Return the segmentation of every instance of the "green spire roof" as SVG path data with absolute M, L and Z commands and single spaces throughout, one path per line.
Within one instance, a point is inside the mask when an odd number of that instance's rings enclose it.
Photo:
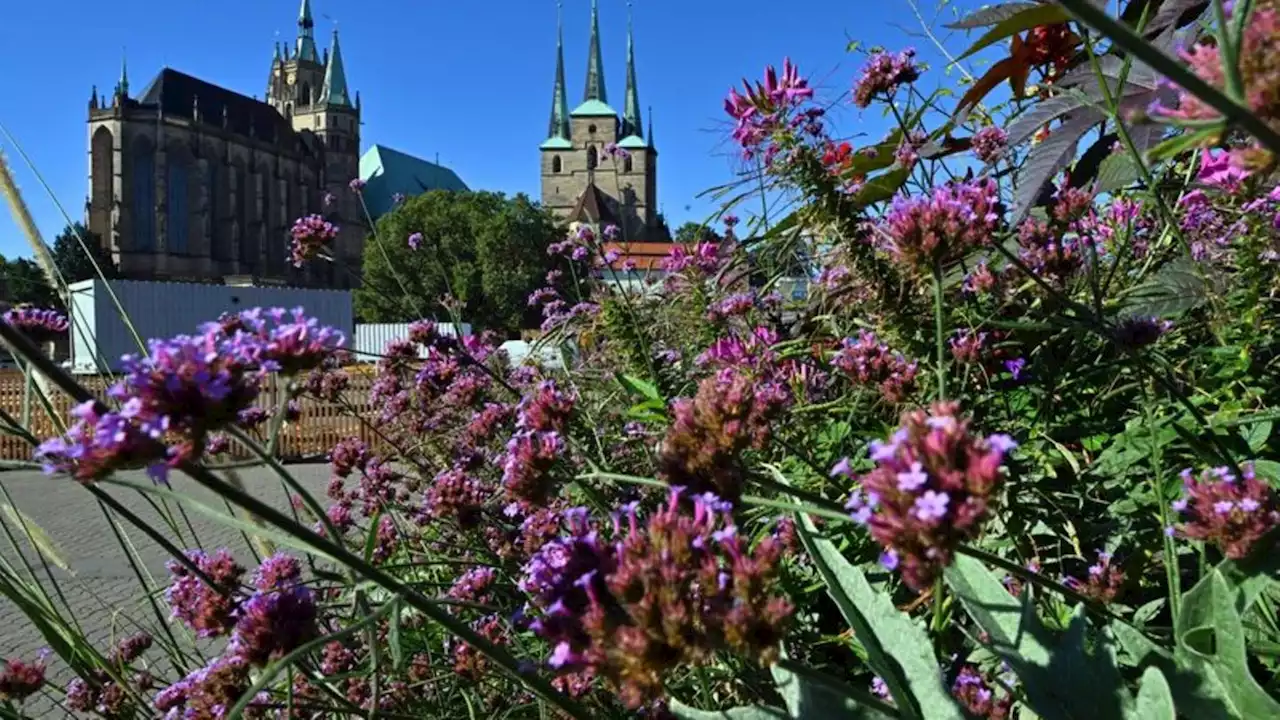
M 328 57 L 320 99 L 321 104 L 349 106 L 351 105 L 339 43 L 338 32 L 336 27 L 333 31 L 332 47 Z
M 115 89 L 115 94 L 122 97 L 128 97 L 129 91 L 129 84 L 127 74 L 127 60 L 122 53 L 121 75 Z
M 549 123 L 548 142 L 554 139 L 569 140 L 570 136 L 570 125 L 565 84 L 563 44 L 562 18 L 558 12 L 557 54 L 553 100 Z M 558 3 L 558 8 L 563 6 Z
M 584 103 L 594 100 L 607 105 L 607 97 L 599 33 L 598 0 L 592 0 L 591 36 L 590 34 L 588 66 L 584 96 Z
M 297 41 L 296 58 L 300 60 L 319 62 L 319 58 L 314 38 L 314 25 L 310 5 L 310 0 L 302 0 L 297 23 L 299 28 Z
M 630 13 L 630 2 L 628 2 L 628 29 L 626 79 L 626 89 L 621 134 L 624 138 L 632 136 L 643 137 L 643 129 L 640 112 L 635 67 L 633 36 Z

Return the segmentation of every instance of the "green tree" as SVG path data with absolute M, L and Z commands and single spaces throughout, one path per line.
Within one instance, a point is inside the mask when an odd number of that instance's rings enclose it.
M 521 193 L 510 199 L 501 193 L 436 190 L 413 197 L 377 222 L 377 234 L 366 241 L 363 253 L 363 283 L 355 294 L 356 314 L 365 322 L 404 322 L 426 317 L 447 317 L 441 302 L 448 294 L 461 302 L 461 319 L 480 329 L 511 331 L 540 324 L 539 309 L 528 307 L 527 296 L 544 285 L 547 272 L 566 261 L 547 254 L 547 247 L 563 235 L 553 216 Z M 417 249 L 409 247 L 408 238 L 418 232 L 423 240 Z
M 694 222 L 686 222 L 677 229 L 674 238 L 675 242 L 683 244 L 692 244 L 700 242 L 718 242 L 723 239 L 714 229 L 709 226 Z
M 9 303 L 15 305 L 28 303 L 42 307 L 62 307 L 63 305 L 57 293 L 50 285 L 44 273 L 36 262 L 27 258 L 8 260 L 0 256 L 0 286 L 3 290 L 4 300 Z
M 54 261 L 67 284 L 99 276 L 88 254 L 84 251 L 76 235 L 77 231 L 89 248 L 102 271 L 109 278 L 116 277 L 116 269 L 108 252 L 104 249 L 100 236 L 92 232 L 80 222 L 65 227 L 54 240 L 53 251 Z

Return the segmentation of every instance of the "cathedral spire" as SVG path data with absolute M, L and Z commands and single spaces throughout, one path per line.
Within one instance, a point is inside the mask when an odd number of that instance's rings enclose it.
M 333 34 L 331 51 L 328 56 L 320 99 L 320 104 L 347 106 L 351 105 L 339 43 L 338 31 L 335 27 Z
M 549 123 L 548 139 L 555 138 L 566 140 L 570 139 L 570 126 L 565 81 L 563 49 L 563 23 L 562 16 L 563 2 L 557 2 L 557 54 L 553 100 Z
M 125 56 L 122 52 L 121 74 L 118 82 L 115 88 L 115 96 L 125 98 L 129 96 L 129 85 L 127 73 L 127 61 Z
M 627 60 L 626 65 L 626 89 L 621 133 L 621 137 L 635 136 L 643 138 L 643 133 L 635 69 L 634 47 L 631 14 L 631 2 L 628 0 Z
M 647 135 L 648 146 L 652 148 L 654 144 L 653 117 L 652 106 L 649 106 L 648 110 L 649 120 Z
M 319 61 L 314 38 L 314 23 L 311 11 L 310 0 L 302 0 L 297 23 L 298 27 L 298 33 L 295 57 L 299 60 L 315 62 Z
M 607 104 L 607 98 L 599 33 L 598 0 L 592 0 L 591 30 L 587 73 L 584 97 L 584 102 L 594 100 Z

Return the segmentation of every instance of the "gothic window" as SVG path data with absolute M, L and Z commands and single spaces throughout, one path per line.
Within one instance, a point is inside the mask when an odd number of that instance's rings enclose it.
M 595 124 L 590 124 L 588 127 L 588 133 L 593 135 L 597 132 L 597 128 Z
M 168 155 L 167 172 L 167 228 L 168 252 L 176 254 L 187 254 L 189 225 L 188 214 L 189 161 L 186 155 L 171 151 Z
M 633 169 L 632 159 L 628 154 L 623 160 L 623 171 L 626 173 L 630 173 Z
M 104 238 L 110 238 L 111 213 L 114 195 L 114 160 L 113 137 L 110 131 L 105 127 L 101 127 L 93 133 L 92 144 L 92 180 L 90 228 Z
M 587 150 L 587 165 L 588 169 L 596 169 L 598 162 L 597 149 L 593 146 L 589 146 Z
M 302 105 L 312 105 L 311 96 L 311 86 L 307 83 L 303 83 L 301 91 L 300 98 Z
M 149 142 L 144 139 L 135 140 L 132 161 L 133 178 L 132 199 L 133 246 L 136 250 L 149 251 L 155 249 L 155 177 L 154 152 Z
M 553 157 L 552 164 L 552 173 L 560 173 L 562 170 L 562 161 L 559 155 Z

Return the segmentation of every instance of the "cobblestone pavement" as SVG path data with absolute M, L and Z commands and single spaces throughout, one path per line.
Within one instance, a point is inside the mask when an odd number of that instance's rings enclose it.
M 20 511 L 51 538 L 73 573 L 50 566 L 49 573 L 56 579 L 72 615 L 101 652 L 109 652 L 116 639 L 137 631 L 136 621 L 152 629 L 159 623 L 102 508 L 91 494 L 75 482 L 62 478 L 50 478 L 33 471 L 0 472 L 0 484 Z M 48 644 L 19 608 L 6 597 L 0 595 L 0 657 L 31 658 Z M 188 508 L 186 515 L 200 545 L 206 549 L 227 546 L 243 565 L 253 568 L 253 556 L 241 532 Z M 177 517 L 185 538 L 180 542 L 166 526 L 158 512 L 138 492 L 121 486 L 103 486 L 112 496 L 183 549 L 195 546 L 186 522 Z M 10 541 L 0 534 L 0 556 L 9 564 L 22 569 L 21 557 L 31 564 L 56 603 L 61 604 L 47 575 L 7 509 L 0 518 L 21 548 L 20 556 Z M 238 471 L 246 490 L 277 507 L 287 509 L 288 501 L 279 479 L 266 469 L 254 468 Z M 136 528 L 122 522 L 142 564 L 160 587 L 167 576 L 165 551 Z M 322 496 L 329 476 L 327 465 L 296 465 L 289 468 L 295 477 L 316 496 Z M 183 477 L 174 477 L 174 489 L 222 510 L 222 500 Z M 32 718 L 60 718 L 68 716 L 47 698 L 34 698 L 24 710 Z M 71 678 L 69 671 L 55 656 L 50 656 L 50 678 L 61 685 Z M 142 472 L 125 476 L 144 481 Z M 148 656 L 161 654 L 154 647 Z

